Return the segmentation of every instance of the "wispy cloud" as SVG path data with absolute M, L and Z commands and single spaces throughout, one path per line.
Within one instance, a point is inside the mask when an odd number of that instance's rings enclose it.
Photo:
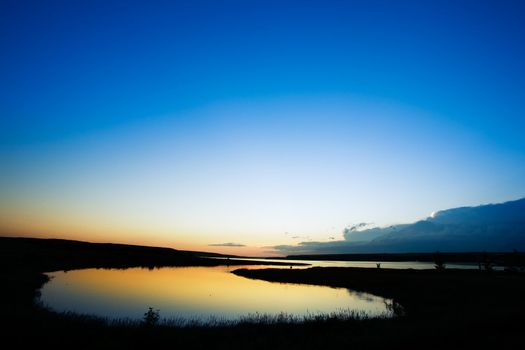
M 363 244 L 351 242 L 332 240 L 328 242 L 316 242 L 312 241 L 306 242 L 301 242 L 296 245 L 283 245 L 273 246 L 272 249 L 277 253 L 286 255 L 293 254 L 325 254 L 346 253 L 350 249 L 354 248 L 358 248 Z
M 244 247 L 247 245 L 236 243 L 229 242 L 227 243 L 223 243 L 209 244 L 209 246 L 220 247 Z

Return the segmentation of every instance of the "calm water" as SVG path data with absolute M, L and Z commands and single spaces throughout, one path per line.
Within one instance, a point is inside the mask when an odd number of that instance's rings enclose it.
M 381 263 L 381 268 L 402 269 L 435 269 L 434 262 L 405 261 L 399 262 L 364 261 L 337 261 L 315 260 L 291 260 L 273 259 L 251 258 L 242 258 L 242 260 L 269 262 L 281 262 L 310 264 L 306 266 L 294 266 L 293 268 L 325 267 L 352 267 L 373 268 L 377 268 L 377 263 Z M 478 264 L 466 263 L 446 263 L 446 268 L 451 269 L 477 269 L 479 268 Z M 503 270 L 503 267 L 495 265 L 494 270 Z M 261 268 L 257 266 L 250 266 L 250 268 Z M 226 259 L 224 258 L 215 258 L 218 259 Z M 264 266 L 266 269 L 268 266 Z
M 358 293 L 347 289 L 295 284 L 274 283 L 237 276 L 229 272 L 240 267 L 184 267 L 152 269 L 133 268 L 124 270 L 110 269 L 89 269 L 48 273 L 52 279 L 41 289 L 41 301 L 47 306 L 57 311 L 69 311 L 112 318 L 126 318 L 141 319 L 149 306 L 159 310 L 162 318 L 176 318 L 186 320 L 196 319 L 205 321 L 211 317 L 233 320 L 245 315 L 258 313 L 275 315 L 283 312 L 299 316 L 310 314 L 327 313 L 350 309 L 373 316 L 385 314 L 390 315 L 386 305 L 391 301 L 366 293 Z

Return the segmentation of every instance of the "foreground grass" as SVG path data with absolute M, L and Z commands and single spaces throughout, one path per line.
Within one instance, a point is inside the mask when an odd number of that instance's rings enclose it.
M 1 299 L 3 340 L 13 341 L 20 346 L 51 346 L 55 348 L 92 349 L 192 348 L 259 349 L 295 349 L 352 348 L 363 349 L 396 348 L 434 348 L 513 347 L 521 342 L 523 336 L 525 281 L 524 275 L 499 273 L 484 274 L 474 271 L 424 271 L 341 268 L 313 268 L 304 270 L 276 269 L 254 270 L 237 270 L 236 274 L 280 282 L 305 283 L 344 287 L 370 292 L 397 300 L 406 308 L 406 314 L 395 318 L 367 318 L 352 313 L 327 315 L 315 315 L 302 319 L 285 314 L 276 316 L 262 315 L 250 315 L 237 322 L 216 320 L 209 323 L 174 320 L 161 321 L 155 326 L 128 320 L 110 321 L 105 319 L 69 313 L 54 313 L 33 302 L 41 285 L 46 282 L 46 276 L 36 271 L 2 271 L 2 280 L 8 282 L 2 290 Z
M 350 311 L 345 311 L 328 315 L 313 315 L 303 318 L 285 314 L 274 316 L 262 314 L 248 315 L 236 322 L 216 319 L 210 322 L 171 320 L 164 320 L 153 326 L 131 320 L 113 320 L 71 313 L 55 313 L 33 302 L 34 298 L 38 296 L 38 288 L 47 281 L 46 276 L 38 272 L 26 271 L 3 271 L 1 276 L 4 281 L 10 281 L 2 287 L 1 298 L 2 315 L 1 320 L 2 338 L 4 342 L 12 342 L 18 347 L 44 347 L 75 349 L 112 349 L 189 348 L 195 349 L 212 348 L 238 349 L 297 348 L 321 348 L 330 344 L 338 345 L 343 344 L 369 348 L 379 346 L 382 341 L 376 343 L 373 336 L 379 327 L 387 329 L 393 321 L 387 318 L 378 318 L 370 319 Z
M 391 312 L 386 312 L 381 315 L 371 317 L 364 312 L 357 312 L 354 310 L 347 309 L 328 313 L 314 313 L 301 316 L 285 313 L 274 314 L 260 313 L 247 314 L 234 319 L 229 319 L 218 316 L 211 316 L 205 319 L 199 318 L 164 318 L 154 322 L 150 322 L 146 319 L 141 319 L 119 318 L 115 319 L 75 313 L 73 312 L 59 312 L 54 314 L 66 320 L 73 320 L 87 324 L 96 324 L 101 326 L 117 328 L 121 327 L 138 329 L 145 328 L 226 328 L 240 326 L 276 326 L 306 324 L 326 324 L 342 322 L 360 322 L 372 320 L 383 320 L 395 317 Z M 42 307 L 42 311 L 53 312 L 43 307 Z
M 461 317 L 470 322 L 474 320 L 483 320 L 489 317 L 494 321 L 500 320 L 505 321 L 523 318 L 525 314 L 525 274 L 496 271 L 457 270 L 453 269 L 440 271 L 435 270 L 344 268 L 333 267 L 325 268 L 316 267 L 312 268 L 292 270 L 286 269 L 239 269 L 232 272 L 243 277 L 259 279 L 273 282 L 302 283 L 346 288 L 370 293 L 391 299 L 403 306 L 407 317 L 429 320 L 454 317 L 455 322 Z
M 208 323 L 174 320 L 162 321 L 153 326 L 130 320 L 111 321 L 94 317 L 69 313 L 54 313 L 35 303 L 40 287 L 49 280 L 43 272 L 49 268 L 58 269 L 105 266 L 115 263 L 120 267 L 125 267 L 125 261 L 140 266 L 153 254 L 150 250 L 122 247 L 115 251 L 126 259 L 117 261 L 118 256 L 106 254 L 107 247 L 98 247 L 101 257 L 82 248 L 76 249 L 83 254 L 72 254 L 55 247 L 51 250 L 39 250 L 31 246 L 31 250 L 9 249 L 4 245 L 0 249 L 0 281 L 0 329 L 4 344 L 13 344 L 9 348 L 48 347 L 55 349 L 153 349 L 176 348 L 199 349 L 209 348 L 228 349 L 325 349 L 333 348 L 364 349 L 401 349 L 510 348 L 518 348 L 522 345 L 525 320 L 525 275 L 516 273 L 445 270 L 407 270 L 335 268 L 240 270 L 234 272 L 240 276 L 284 283 L 304 283 L 347 288 L 379 295 L 396 301 L 393 308 L 403 307 L 396 318 L 368 318 L 353 314 L 317 315 L 303 320 L 289 316 L 250 315 L 237 322 L 218 320 Z M 164 259 L 172 264 L 178 261 L 184 264 L 203 263 L 193 257 L 167 251 Z M 113 255 L 116 247 L 109 247 Z

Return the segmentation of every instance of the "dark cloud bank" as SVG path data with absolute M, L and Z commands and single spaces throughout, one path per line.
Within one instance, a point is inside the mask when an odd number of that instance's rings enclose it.
M 484 205 L 476 207 L 463 207 L 439 211 L 432 217 L 410 224 L 396 225 L 384 228 L 375 228 L 365 229 L 369 224 L 361 223 L 345 229 L 343 235 L 345 240 L 325 242 L 302 242 L 297 245 L 283 245 L 272 247 L 279 253 L 287 255 L 308 254 L 379 253 L 432 252 L 437 250 L 454 252 L 463 251 L 511 251 L 516 248 L 521 251 L 525 250 L 525 198 L 519 200 L 497 204 Z

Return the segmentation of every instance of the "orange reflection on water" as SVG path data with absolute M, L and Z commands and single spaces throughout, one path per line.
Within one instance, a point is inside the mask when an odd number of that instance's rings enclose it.
M 123 317 L 140 318 L 149 306 L 160 309 L 162 317 L 200 318 L 214 316 L 229 319 L 255 312 L 273 314 L 284 312 L 297 315 L 332 312 L 348 308 L 374 315 L 386 312 L 384 299 L 367 294 L 358 294 L 342 288 L 333 288 L 318 286 L 273 283 L 245 278 L 229 273 L 232 268 L 224 267 L 192 267 L 188 268 L 164 268 L 152 270 L 137 268 L 123 270 L 91 269 L 51 273 L 53 279 L 42 289 L 42 301 L 57 311 L 71 311 L 94 314 L 110 317 Z

